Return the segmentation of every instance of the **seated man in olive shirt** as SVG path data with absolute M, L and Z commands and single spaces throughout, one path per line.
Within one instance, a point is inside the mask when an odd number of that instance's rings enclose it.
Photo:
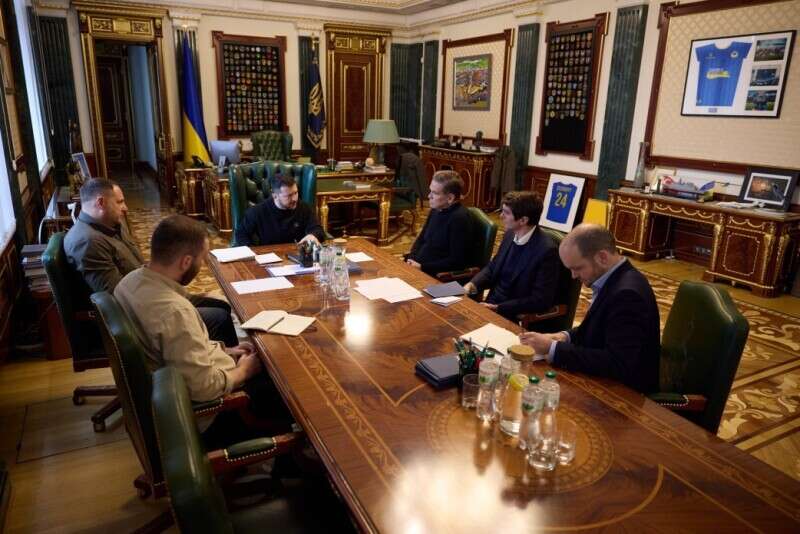
M 433 176 L 428 197 L 431 210 L 423 228 L 406 257 L 407 263 L 433 276 L 441 272 L 460 270 L 466 268 L 467 252 L 471 235 L 471 220 L 468 210 L 459 202 L 465 185 L 459 175 L 453 171 L 438 171 Z
M 128 208 L 121 187 L 112 181 L 102 178 L 91 178 L 80 189 L 81 211 L 73 227 L 68 231 L 64 241 L 64 247 L 68 262 L 80 272 L 92 292 L 106 291 L 113 292 L 116 286 L 125 275 L 144 264 L 144 260 L 136 244 L 131 237 L 124 220 Z M 208 329 L 212 338 L 223 342 L 229 346 L 237 345 L 238 341 L 231 317 L 231 307 L 223 300 L 191 294 L 192 303 L 196 306 Z
M 320 242 L 324 240 L 325 234 L 311 207 L 299 200 L 298 187 L 294 177 L 289 175 L 275 175 L 270 182 L 272 198 L 248 209 L 235 234 L 236 245 L 266 245 L 309 241 Z

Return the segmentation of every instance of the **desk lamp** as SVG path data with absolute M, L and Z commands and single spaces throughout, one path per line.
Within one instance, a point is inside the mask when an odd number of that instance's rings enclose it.
M 370 119 L 367 126 L 363 139 L 364 143 L 365 142 L 374 144 L 369 154 L 375 161 L 375 165 L 384 165 L 384 145 L 398 143 L 399 137 L 394 120 Z

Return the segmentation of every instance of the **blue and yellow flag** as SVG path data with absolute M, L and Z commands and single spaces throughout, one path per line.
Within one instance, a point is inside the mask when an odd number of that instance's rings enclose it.
M 202 104 L 198 95 L 193 58 L 187 37 L 184 35 L 182 57 L 182 73 L 183 111 L 182 115 L 183 137 L 183 155 L 184 163 L 188 166 L 192 164 L 192 156 L 196 156 L 205 162 L 210 162 L 210 157 L 207 149 L 208 145 L 202 113 Z
M 313 59 L 309 69 L 309 81 L 310 89 L 308 97 L 308 110 L 306 135 L 311 144 L 318 150 L 323 138 L 326 122 L 320 72 L 315 51 Z

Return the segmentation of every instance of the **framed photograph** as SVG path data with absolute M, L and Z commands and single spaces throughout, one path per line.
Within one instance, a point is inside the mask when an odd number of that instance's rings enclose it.
M 545 227 L 565 232 L 572 231 L 580 203 L 585 182 L 585 178 L 555 174 L 551 174 L 543 203 L 544 207 L 539 224 Z
M 453 63 L 453 110 L 468 110 L 489 111 L 491 102 L 491 89 L 492 57 L 491 53 L 471 56 L 454 58 Z
M 789 209 L 800 171 L 764 168 L 749 168 L 746 175 L 739 197 L 739 202 L 754 202 L 765 207 L 785 211 Z
M 80 174 L 83 180 L 87 180 L 91 178 L 89 167 L 84 152 L 76 153 L 71 155 L 71 160 L 78 164 Z
M 796 32 L 792 31 L 692 40 L 683 99 L 682 115 L 729 116 L 741 116 L 778 118 L 784 86 Z

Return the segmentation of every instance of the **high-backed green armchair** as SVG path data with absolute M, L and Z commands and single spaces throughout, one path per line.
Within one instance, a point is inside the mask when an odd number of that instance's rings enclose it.
M 252 151 L 254 159 L 261 160 L 291 161 L 291 154 L 293 139 L 291 132 L 282 132 L 265 130 L 251 133 Z
M 712 433 L 716 434 L 740 360 L 749 331 L 749 324 L 725 290 L 710 284 L 699 282 L 683 281 L 680 285 L 671 307 L 662 335 L 660 369 L 659 373 L 660 393 L 651 394 L 650 398 L 669 408 Z
M 315 209 L 316 205 L 317 174 L 315 165 L 308 163 L 294 163 L 286 161 L 264 161 L 264 174 L 265 180 L 262 186 L 262 188 L 266 197 L 271 191 L 269 180 L 278 173 L 282 175 L 290 175 L 294 177 L 298 186 L 300 200 Z
M 230 166 L 228 171 L 231 208 L 232 234 L 232 241 L 235 241 L 235 235 L 247 209 L 263 201 L 268 195 L 263 190 L 266 173 L 264 161 Z

